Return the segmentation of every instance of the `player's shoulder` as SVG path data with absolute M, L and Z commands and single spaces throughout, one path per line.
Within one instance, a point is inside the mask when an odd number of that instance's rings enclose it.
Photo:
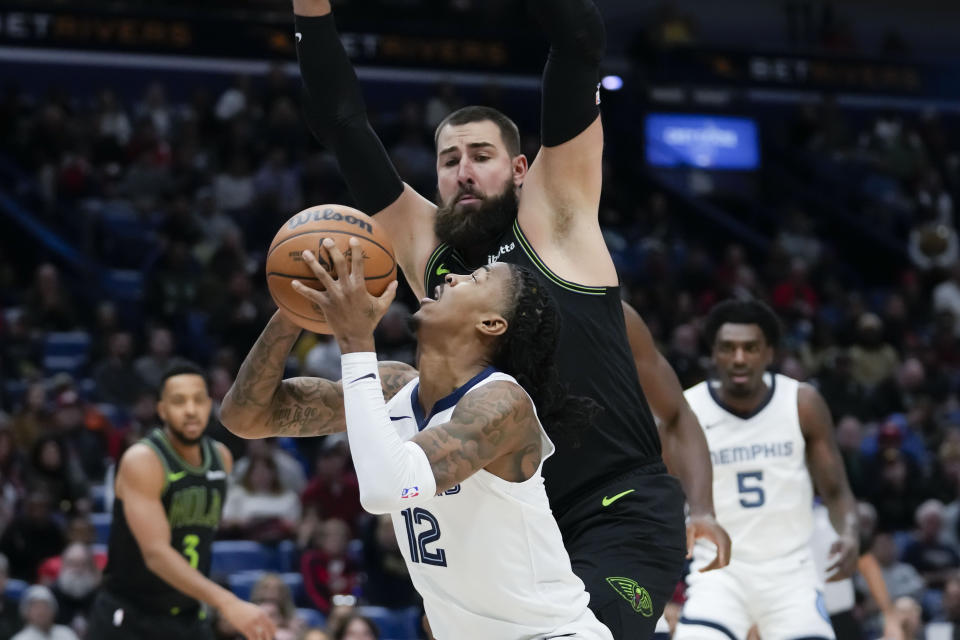
M 212 442 L 215 449 L 219 455 L 221 463 L 224 469 L 228 474 L 232 471 L 234 462 L 233 455 L 227 446 L 223 443 L 214 439 L 213 438 Z
M 158 452 L 145 442 L 141 441 L 132 445 L 125 451 L 120 460 L 117 469 L 117 480 L 118 492 L 122 491 L 121 487 L 132 487 L 138 490 L 151 491 L 156 488 L 162 489 L 165 475 L 164 470 L 164 464 Z

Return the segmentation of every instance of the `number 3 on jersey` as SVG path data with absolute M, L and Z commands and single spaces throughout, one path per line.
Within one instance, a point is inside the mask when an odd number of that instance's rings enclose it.
M 437 541 L 441 535 L 439 524 L 435 516 L 425 509 L 417 508 L 403 510 L 402 514 L 405 522 L 410 551 L 411 561 L 415 563 L 419 562 L 435 566 L 447 566 L 444 549 L 438 548 L 432 551 L 427 548 L 428 545 Z M 415 527 L 424 523 L 429 527 L 417 534 Z
M 739 501 L 741 506 L 745 508 L 757 508 L 762 506 L 765 502 L 765 494 L 761 485 L 763 478 L 763 471 L 752 471 L 750 472 L 741 472 L 737 474 L 738 488 L 741 497 Z
M 199 564 L 199 555 L 196 548 L 200 541 L 199 536 L 191 534 L 183 536 L 183 554 L 192 568 L 197 569 Z

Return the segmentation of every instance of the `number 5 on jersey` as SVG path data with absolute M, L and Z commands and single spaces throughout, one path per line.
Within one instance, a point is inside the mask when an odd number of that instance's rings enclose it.
M 765 495 L 762 485 L 763 475 L 763 471 L 753 471 L 749 472 L 741 472 L 737 474 L 738 488 L 740 495 L 740 505 L 745 508 L 757 508 L 762 506 L 765 502 Z
M 405 521 L 407 536 L 410 547 L 410 553 L 411 561 L 415 563 L 420 562 L 430 565 L 443 567 L 447 566 L 446 558 L 444 549 L 438 548 L 432 551 L 428 549 L 427 545 L 438 541 L 441 535 L 439 524 L 436 517 L 427 510 L 418 507 L 416 508 L 403 510 L 402 515 Z M 420 525 L 425 522 L 429 527 L 417 534 L 415 530 L 415 525 Z

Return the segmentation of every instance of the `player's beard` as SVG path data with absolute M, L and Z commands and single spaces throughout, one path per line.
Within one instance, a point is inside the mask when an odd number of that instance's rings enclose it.
M 457 200 L 467 192 L 479 197 L 475 191 L 462 189 L 447 203 L 443 203 L 438 194 L 436 199 L 438 206 L 435 221 L 435 234 L 439 240 L 468 255 L 487 250 L 512 224 L 516 218 L 518 209 L 518 194 L 512 178 L 506 181 L 502 192 L 498 195 L 482 198 L 478 205 L 457 208 Z
M 172 426 L 168 424 L 168 429 L 171 435 L 183 446 L 193 446 L 199 444 L 206 430 L 202 431 L 200 435 L 195 438 L 190 438 L 180 431 Z
M 76 599 L 81 599 L 93 592 L 98 586 L 100 581 L 98 575 L 94 572 L 82 571 L 70 569 L 62 569 L 56 583 L 62 591 L 69 596 Z

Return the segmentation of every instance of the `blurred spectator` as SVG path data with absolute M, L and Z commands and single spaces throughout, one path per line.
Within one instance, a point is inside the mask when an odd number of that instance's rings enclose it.
M 8 558 L 10 566 L 10 577 L 31 582 L 35 579 L 38 565 L 46 558 L 60 554 L 64 546 L 64 534 L 56 519 L 52 515 L 49 495 L 41 491 L 33 490 L 27 496 L 22 514 L 17 516 L 8 526 L 0 537 L 0 551 Z
M 332 336 L 318 335 L 316 342 L 307 353 L 304 359 L 304 369 L 305 373 L 312 376 L 325 378 L 329 380 L 339 380 L 341 376 L 340 360 L 341 356 L 339 346 Z
M 800 208 L 793 208 L 786 217 L 786 221 L 777 238 L 778 242 L 791 258 L 800 259 L 807 264 L 816 264 L 819 260 L 821 249 L 821 242 L 812 231 L 813 227 L 810 219 Z
M 103 142 L 109 145 L 110 149 L 105 152 L 106 157 L 115 160 L 119 158 L 116 150 L 126 146 L 132 134 L 132 128 L 129 118 L 118 100 L 114 91 L 110 89 L 105 89 L 100 93 L 97 118 L 97 132 Z
M 70 452 L 64 445 L 62 439 L 54 436 L 44 436 L 36 442 L 32 450 L 28 480 L 31 491 L 38 489 L 43 491 L 58 512 L 69 513 L 82 506 L 87 496 L 88 490 L 87 484 L 82 472 Z
M 853 378 L 869 390 L 894 374 L 899 363 L 899 358 L 894 348 L 883 341 L 883 322 L 875 313 L 865 313 L 857 321 L 857 334 L 858 342 L 850 348 L 850 354 Z
M 21 629 L 22 625 L 17 603 L 8 596 L 5 593 L 9 571 L 9 563 L 6 557 L 0 553 L 0 640 L 9 640 L 15 633 Z
M 25 623 L 25 628 L 13 637 L 13 640 L 78 640 L 78 636 L 68 627 L 54 623 L 57 610 L 57 602 L 53 595 L 47 587 L 40 585 L 35 585 L 26 590 L 20 606 L 22 616 Z
M 411 335 L 408 327 L 411 314 L 410 309 L 404 304 L 396 301 L 391 304 L 376 330 L 375 334 L 378 359 L 402 362 L 413 365 L 415 358 L 415 350 Z
M 0 335 L 3 339 L 0 343 L 0 359 L 4 364 L 5 374 L 12 379 L 32 379 L 38 374 L 40 369 L 42 346 L 28 324 L 29 319 L 21 309 L 13 308 L 6 311 L 6 326 L 0 325 Z
M 304 511 L 315 511 L 322 519 L 337 518 L 346 522 L 355 527 L 357 519 L 363 511 L 359 499 L 359 489 L 356 476 L 349 464 L 349 453 L 347 448 L 345 434 L 336 434 L 326 437 L 317 458 L 314 477 L 310 481 L 302 496 Z
M 871 404 L 868 399 L 867 391 L 859 381 L 854 378 L 851 357 L 846 350 L 834 352 L 832 360 L 828 357 L 823 360 L 819 378 L 819 389 L 834 415 L 850 415 L 862 419 L 873 417 L 875 413 Z
M 252 460 L 261 457 L 268 457 L 272 459 L 278 471 L 279 480 L 283 489 L 293 491 L 299 496 L 306 486 L 306 477 L 300 463 L 288 453 L 278 446 L 276 438 L 251 439 L 247 445 L 246 456 L 237 460 L 233 470 L 233 478 L 241 478 L 246 475 Z
M 953 318 L 954 324 L 954 331 L 956 335 L 960 336 L 960 261 L 956 261 L 950 268 L 950 278 L 937 285 L 933 291 L 932 301 L 934 310 L 939 311 L 949 312 Z
M 380 630 L 374 621 L 358 613 L 355 613 L 342 620 L 336 628 L 332 629 L 333 640 L 379 640 L 380 636 Z
M 451 82 L 443 82 L 438 85 L 434 94 L 427 102 L 424 112 L 424 126 L 429 132 L 433 132 L 443 119 L 452 112 L 464 106 L 463 100 L 457 93 L 457 89 L 455 84 Z
M 696 328 L 689 324 L 681 324 L 674 328 L 669 348 L 665 356 L 679 378 L 682 387 L 686 389 L 703 380 L 706 376 L 706 372 L 701 362 L 699 339 Z
M 275 573 L 266 573 L 254 585 L 251 591 L 250 601 L 262 607 L 272 607 L 271 616 L 278 629 L 293 637 L 304 627 L 303 621 L 298 618 L 292 592 L 281 576 Z
M 104 459 L 109 425 L 103 415 L 92 405 L 83 403 L 75 390 L 68 388 L 57 395 L 56 410 L 53 417 L 57 435 L 64 450 L 65 462 L 71 475 L 71 479 L 76 479 L 82 486 L 84 478 L 102 478 L 105 468 Z M 79 464 L 79 469 L 72 468 Z
M 274 635 L 273 640 L 296 640 L 297 636 L 296 632 L 290 627 L 290 621 L 284 618 L 280 611 L 280 607 L 275 602 L 264 602 L 259 604 L 260 608 L 266 612 L 268 616 L 275 626 L 276 630 Z
M 70 627 L 82 635 L 87 626 L 87 622 L 101 581 L 101 573 L 95 562 L 93 550 L 90 546 L 77 542 L 69 545 L 62 554 L 62 566 L 52 590 L 58 604 L 56 622 Z
M 360 568 L 348 554 L 348 547 L 350 539 L 350 527 L 342 520 L 332 518 L 323 522 L 310 548 L 302 554 L 301 567 L 306 591 L 314 607 L 326 614 L 330 612 L 333 597 L 342 594 L 352 594 L 358 589 L 360 580 Z
M 902 557 L 903 561 L 913 566 L 922 576 L 929 588 L 942 589 L 948 577 L 960 567 L 960 556 L 957 551 L 941 542 L 944 514 L 944 506 L 939 500 L 928 500 L 919 506 L 916 513 L 917 532 L 914 539 L 905 549 Z
M 370 519 L 365 526 L 363 541 L 363 564 L 367 578 L 364 587 L 364 598 L 371 605 L 398 608 L 417 605 L 420 599 L 411 581 L 404 558 L 400 550 L 394 531 L 392 519 L 389 515 L 383 514 Z
M 863 497 L 867 487 L 866 471 L 868 466 L 861 452 L 862 434 L 862 423 L 855 416 L 845 415 L 836 424 L 836 439 L 850 486 L 855 496 Z
M 255 193 L 254 180 L 250 172 L 249 161 L 243 154 L 237 154 L 229 160 L 228 170 L 217 175 L 214 182 L 214 190 L 217 208 L 228 214 L 247 209 L 252 205 Z
M 98 396 L 101 401 L 121 405 L 132 404 L 144 384 L 133 364 L 133 336 L 128 332 L 122 331 L 112 335 L 109 340 L 107 357 L 94 367 L 94 379 L 96 383 Z
M 903 634 L 904 640 L 924 640 L 924 632 L 922 614 L 922 608 L 917 601 L 909 597 L 905 596 L 897 599 L 894 603 L 894 610 L 899 618 L 900 626 Z
M 76 308 L 60 280 L 59 270 L 52 263 L 44 263 L 37 268 L 32 288 L 27 292 L 26 305 L 27 323 L 31 328 L 49 331 L 69 331 L 76 328 L 78 319 L 75 313 Z
M 176 330 L 187 324 L 189 314 L 201 306 L 199 297 L 200 287 L 200 267 L 192 257 L 188 245 L 181 240 L 172 240 L 158 259 L 155 268 L 148 281 L 146 307 L 151 316 L 162 321 Z
M 786 316 L 792 318 L 798 317 L 807 318 L 811 317 L 816 313 L 818 306 L 818 297 L 808 278 L 808 265 L 802 258 L 794 258 L 791 263 L 791 269 L 788 277 L 775 286 L 772 293 L 772 302 L 775 309 Z
M 895 600 L 905 596 L 911 597 L 919 601 L 922 596 L 925 586 L 922 578 L 911 565 L 897 561 L 897 549 L 893 537 L 887 533 L 878 533 L 875 538 L 872 551 L 881 567 L 885 583 L 891 598 Z M 857 580 L 861 587 L 867 586 L 861 582 L 863 577 L 857 576 Z M 861 592 L 866 590 L 862 587 Z
M 953 640 L 960 632 L 960 575 L 954 574 L 947 581 L 944 588 L 942 603 L 942 613 L 935 618 L 926 628 L 926 637 L 922 640 Z
M 316 628 L 312 628 L 303 631 L 297 640 L 331 640 L 330 636 L 326 632 L 321 629 Z
M 294 533 L 301 514 L 301 505 L 296 493 L 280 485 L 277 466 L 272 457 L 261 456 L 252 459 L 240 482 L 230 488 L 221 519 L 221 528 L 230 534 L 243 538 L 266 542 L 273 542 L 294 537 Z
M 955 229 L 951 226 L 934 222 L 924 222 L 915 226 L 910 230 L 907 247 L 909 255 L 914 265 L 924 272 L 948 268 L 955 263 L 960 255 L 960 245 Z
M 921 487 L 913 480 L 920 476 L 918 468 L 899 448 L 884 445 L 877 455 L 874 471 L 869 475 L 873 480 L 867 498 L 877 507 L 880 531 L 906 530 L 912 525 L 914 512 L 922 499 Z
M 176 359 L 174 355 L 174 340 L 171 331 L 164 327 L 155 327 L 150 332 L 148 353 L 136 359 L 134 363 L 137 378 L 150 389 L 159 389 L 160 381 L 165 371 L 173 364 Z
M 138 115 L 149 119 L 157 133 L 159 138 L 166 138 L 170 135 L 173 124 L 173 115 L 172 110 L 167 102 L 165 86 L 159 82 L 155 82 L 148 87 L 142 103 L 138 107 Z
M 255 290 L 250 276 L 244 272 L 235 272 L 229 276 L 226 293 L 211 311 L 210 329 L 218 336 L 222 345 L 230 347 L 239 353 L 245 353 L 256 340 L 268 319 L 263 312 L 263 301 Z

